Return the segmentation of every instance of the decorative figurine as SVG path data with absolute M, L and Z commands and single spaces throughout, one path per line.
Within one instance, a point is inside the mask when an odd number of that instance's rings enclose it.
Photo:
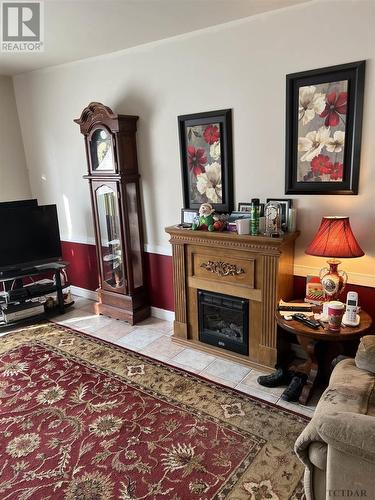
M 221 231 L 224 227 L 224 222 L 220 221 L 218 217 L 213 215 L 214 211 L 211 204 L 207 203 L 203 203 L 199 209 L 199 220 L 192 223 L 192 230 L 196 230 L 200 229 L 203 230 L 207 230 L 211 232 L 216 230 Z

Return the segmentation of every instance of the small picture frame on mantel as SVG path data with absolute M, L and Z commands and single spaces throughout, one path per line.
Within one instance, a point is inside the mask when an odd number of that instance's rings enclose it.
M 195 219 L 199 216 L 198 211 L 199 210 L 191 209 L 181 209 L 181 225 L 185 227 L 188 227 L 192 225 Z
M 249 212 L 250 214 L 251 208 L 251 202 L 239 202 L 238 205 L 238 212 Z M 264 203 L 260 203 L 259 206 L 259 215 L 260 217 L 264 216 Z

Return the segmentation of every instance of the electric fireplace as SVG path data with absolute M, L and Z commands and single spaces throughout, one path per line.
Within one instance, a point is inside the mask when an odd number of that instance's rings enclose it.
M 200 290 L 198 290 L 199 337 L 199 341 L 241 354 L 248 355 L 249 353 L 248 339 L 249 311 L 249 300 L 232 296 Z

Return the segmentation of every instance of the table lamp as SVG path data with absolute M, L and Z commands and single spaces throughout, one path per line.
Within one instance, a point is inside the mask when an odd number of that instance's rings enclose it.
M 320 270 L 319 277 L 325 294 L 326 300 L 337 300 L 344 289 L 347 281 L 347 275 L 345 271 L 338 270 L 338 266 L 341 262 L 336 258 L 354 258 L 363 256 L 364 254 L 355 237 L 350 226 L 349 217 L 343 216 L 327 216 L 323 217 L 318 231 L 313 240 L 305 251 L 306 254 L 316 256 L 333 258 L 327 261 L 329 268 L 325 267 Z

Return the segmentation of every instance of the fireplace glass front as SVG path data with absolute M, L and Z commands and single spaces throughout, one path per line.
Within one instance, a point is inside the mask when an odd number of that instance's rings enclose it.
M 248 355 L 248 349 L 249 300 L 245 299 L 206 291 L 198 290 L 199 337 L 199 341 L 238 353 Z

